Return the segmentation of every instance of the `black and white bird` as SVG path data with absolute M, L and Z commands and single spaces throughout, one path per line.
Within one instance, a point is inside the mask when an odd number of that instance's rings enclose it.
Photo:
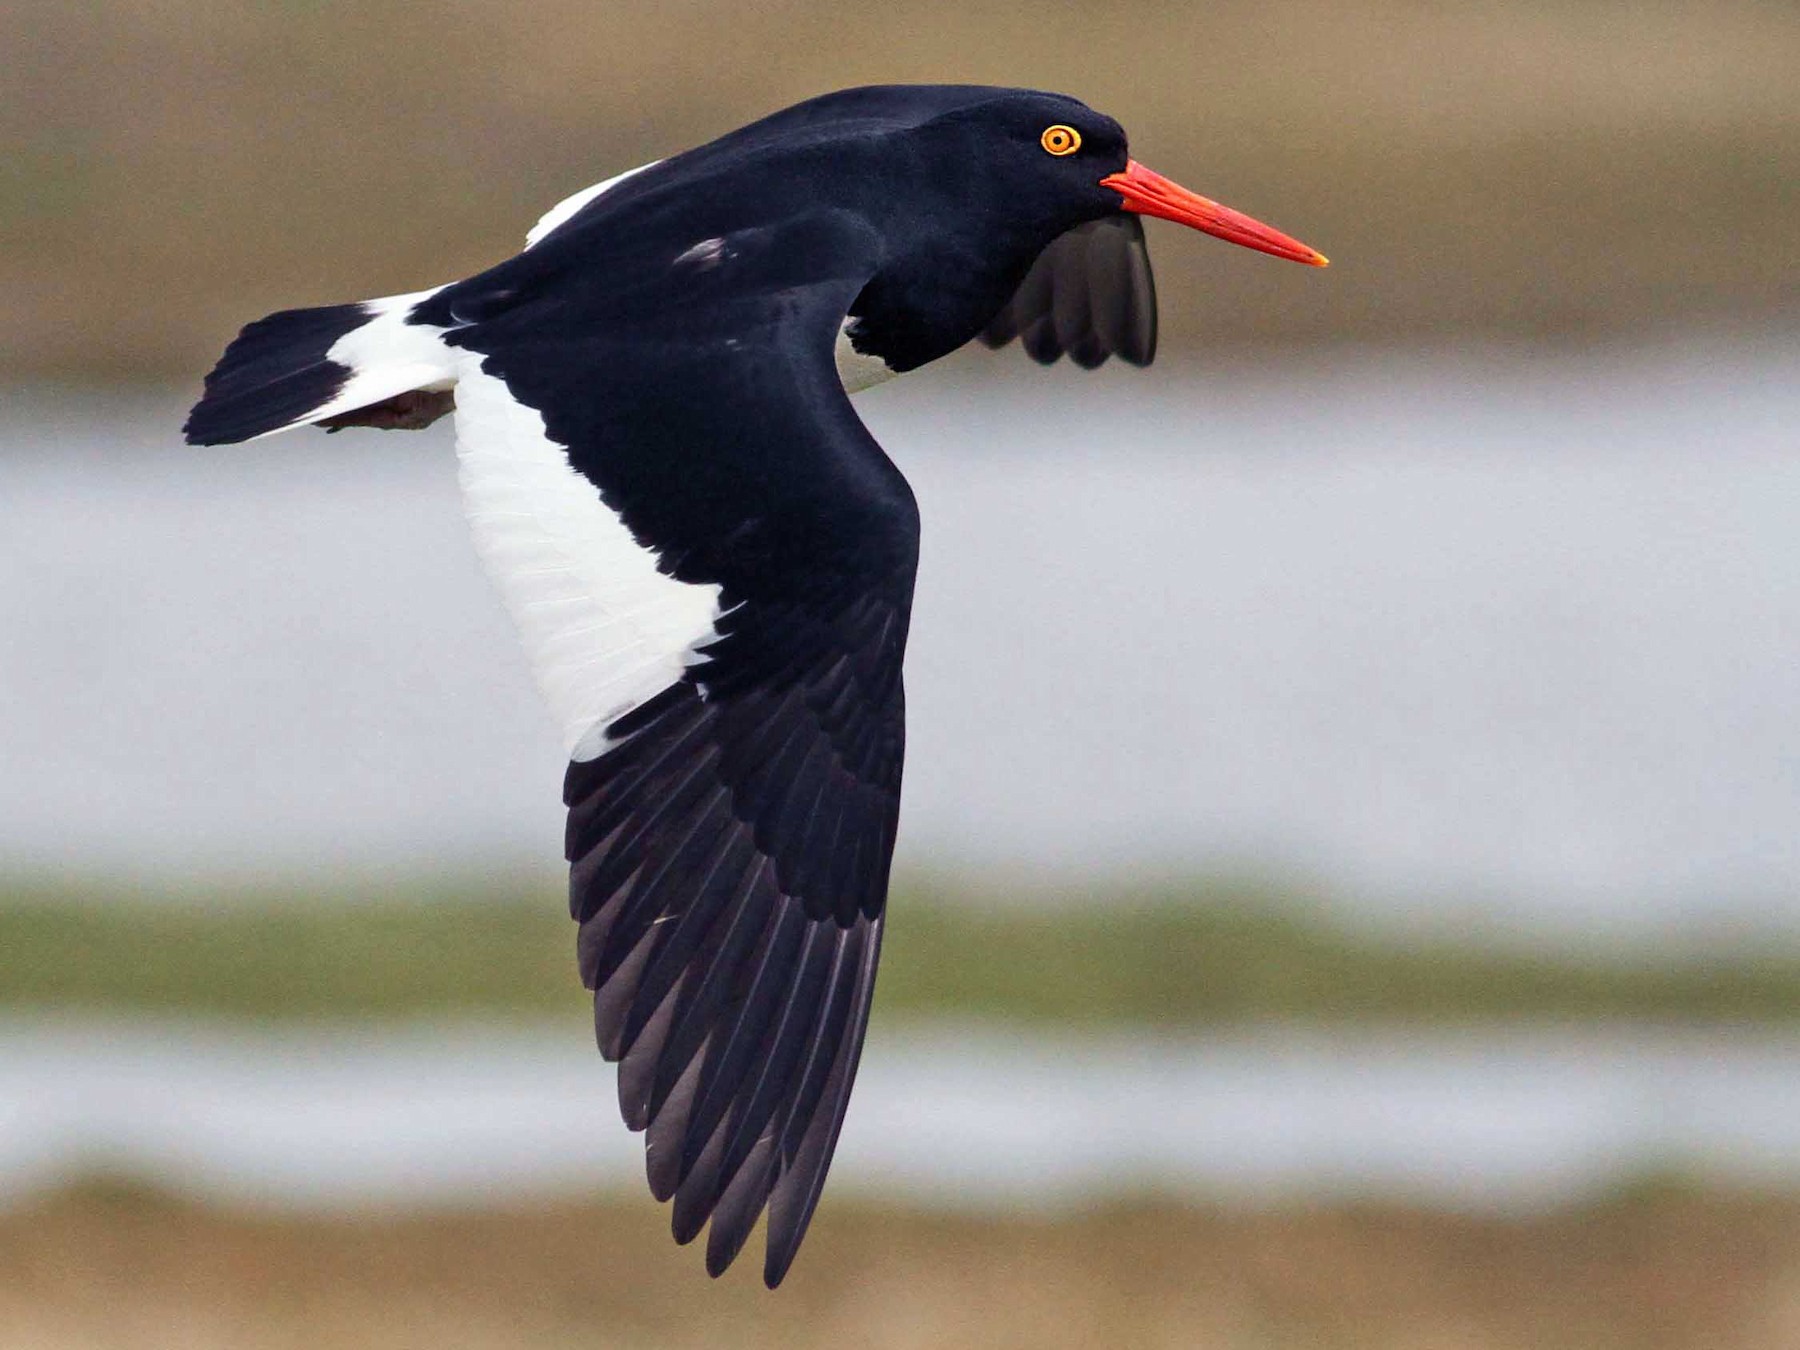
M 521 253 L 460 283 L 359 303 L 278 312 L 246 327 L 224 352 L 184 430 L 193 444 L 235 443 L 306 425 L 416 428 L 453 411 L 462 493 L 477 547 L 517 623 L 568 750 L 566 847 L 580 967 L 628 1127 L 647 1132 L 648 1180 L 684 1243 L 711 1222 L 705 1265 L 720 1274 L 768 1209 L 764 1279 L 773 1288 L 788 1270 L 817 1204 L 846 1109 L 870 1010 L 899 805 L 904 736 L 902 669 L 920 534 L 910 488 L 854 413 L 848 394 L 982 340 L 995 347 L 1017 338 L 1035 360 L 1151 362 L 1157 310 L 1139 216 L 1159 216 L 1284 258 L 1324 264 L 1307 246 L 1178 186 L 1130 159 L 1122 127 L 1070 97 L 1001 87 L 915 86 L 852 89 L 812 100 L 569 197 L 538 221 Z

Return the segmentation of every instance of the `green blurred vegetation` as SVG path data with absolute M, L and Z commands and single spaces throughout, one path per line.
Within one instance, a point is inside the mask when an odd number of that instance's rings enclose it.
M 199 0 L 118 0 L 98 6 L 0 6 L 8 75 L 0 84 L 0 363 L 16 376 L 196 378 L 242 322 L 274 307 L 391 294 L 465 275 L 517 250 L 527 226 L 558 198 L 611 173 L 699 142 L 796 99 L 858 82 L 963 80 L 1064 89 L 1121 118 L 1146 163 L 1323 248 L 1335 265 L 1321 274 L 1153 226 L 1168 354 L 1267 341 L 1366 339 L 1442 342 L 1447 335 L 1579 336 L 1691 321 L 1794 321 L 1800 299 L 1800 10 L 1776 0 L 1591 0 L 1444 6 L 1413 0 L 1227 0 L 1189 7 L 1130 0 L 1085 5 L 912 3 L 678 0 L 653 5 L 534 0 L 501 6 L 382 0 L 347 7 Z
M 1173 1029 L 1253 1019 L 1436 1021 L 1517 1017 L 1788 1021 L 1800 1016 L 1800 948 L 1775 946 L 1724 954 L 1651 948 L 1629 954 L 1496 947 L 1492 941 L 1352 931 L 1313 906 L 1254 887 L 1198 884 L 1125 897 L 1103 891 L 1029 906 L 975 891 L 914 883 L 894 896 L 877 1005 L 880 1018 L 968 1017 L 1070 1026 L 1146 1025 Z M 473 883 L 405 888 L 346 887 L 334 896 L 278 890 L 202 895 L 116 897 L 109 889 L 0 888 L 0 1007 L 290 1017 L 533 1016 L 579 1009 L 584 999 L 574 972 L 574 933 L 556 893 Z

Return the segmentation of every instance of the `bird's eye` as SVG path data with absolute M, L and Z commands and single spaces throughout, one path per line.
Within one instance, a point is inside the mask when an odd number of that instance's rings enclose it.
M 1062 124 L 1054 124 L 1044 130 L 1040 138 L 1040 142 L 1044 150 L 1054 156 L 1066 156 L 1078 150 L 1081 144 L 1080 134 L 1072 127 Z

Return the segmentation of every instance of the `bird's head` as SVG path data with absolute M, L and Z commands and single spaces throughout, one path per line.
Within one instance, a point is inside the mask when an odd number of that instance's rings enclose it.
M 1031 91 L 993 90 L 919 127 L 916 134 L 930 150 L 927 161 L 952 190 L 989 203 L 989 212 L 1056 234 L 1085 222 L 1127 212 L 1169 220 L 1246 247 L 1313 266 L 1325 266 L 1328 260 L 1314 249 L 1250 217 L 1189 190 L 1131 158 L 1125 132 L 1118 122 L 1070 97 Z
M 879 356 L 893 370 L 909 369 L 946 354 L 1001 321 L 1000 311 L 1053 244 L 1094 223 L 1153 215 L 1277 257 L 1323 266 L 1326 258 L 1294 238 L 1178 185 L 1133 159 L 1121 124 L 1071 97 L 1038 91 L 967 86 L 884 86 L 841 91 L 781 112 L 719 143 L 754 153 L 765 150 L 786 172 L 789 192 L 811 203 L 823 192 L 876 227 L 884 241 L 885 262 L 851 309 L 857 350 Z M 1115 350 L 1140 365 L 1154 349 L 1154 309 L 1140 237 L 1134 233 L 1137 276 L 1120 283 L 1142 294 L 1114 296 L 1140 339 Z M 1082 266 L 1119 270 L 1082 252 Z

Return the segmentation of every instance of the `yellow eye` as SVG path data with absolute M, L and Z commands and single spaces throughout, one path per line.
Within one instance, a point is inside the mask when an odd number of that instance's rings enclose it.
M 1078 150 L 1081 144 L 1081 137 L 1074 128 L 1061 124 L 1055 124 L 1045 129 L 1040 138 L 1040 142 L 1044 150 L 1054 156 L 1066 156 Z

